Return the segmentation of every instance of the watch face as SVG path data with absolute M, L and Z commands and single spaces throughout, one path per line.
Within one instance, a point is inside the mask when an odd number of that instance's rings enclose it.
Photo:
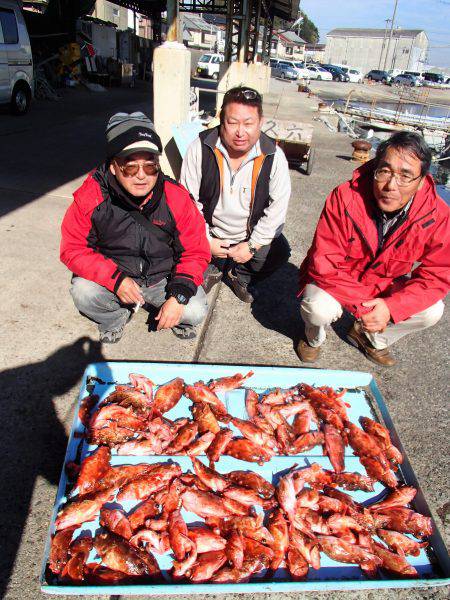
M 174 296 L 179 303 L 185 305 L 188 303 L 188 300 L 183 294 L 179 293 L 178 294 L 174 294 L 176 295 Z

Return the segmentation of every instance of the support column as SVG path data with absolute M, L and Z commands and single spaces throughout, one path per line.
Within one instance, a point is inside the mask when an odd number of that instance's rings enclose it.
M 173 138 L 173 126 L 189 122 L 190 67 L 191 56 L 187 48 L 177 40 L 182 35 L 178 17 L 178 0 L 168 0 L 167 5 L 168 27 L 167 41 L 155 49 L 153 57 L 153 85 L 154 107 L 154 121 L 156 130 L 162 141 L 164 152 L 160 160 L 163 173 L 178 179 L 181 167 L 181 158 Z

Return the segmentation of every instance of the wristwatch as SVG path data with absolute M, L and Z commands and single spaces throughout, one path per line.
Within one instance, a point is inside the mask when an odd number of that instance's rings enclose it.
M 256 254 L 257 250 L 257 249 L 254 244 L 253 244 L 251 240 L 248 240 L 247 242 L 250 253 L 254 256 Z
M 170 292 L 169 297 L 174 297 L 180 305 L 187 305 L 189 301 L 189 300 L 187 297 L 180 293 L 171 293 Z

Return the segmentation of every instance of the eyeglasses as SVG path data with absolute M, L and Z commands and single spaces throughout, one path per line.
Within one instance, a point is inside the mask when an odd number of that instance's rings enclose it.
M 262 98 L 260 94 L 255 90 L 251 88 L 237 88 L 239 89 L 233 88 L 235 89 L 230 90 L 225 94 L 224 99 L 227 98 L 227 100 L 230 96 L 237 99 L 240 97 L 246 100 L 251 101 L 256 101 L 262 104 Z
M 124 176 L 128 177 L 132 177 L 137 175 L 141 166 L 146 176 L 155 175 L 159 170 L 159 162 L 149 162 L 139 163 L 130 162 L 123 165 L 119 165 L 119 167 Z
M 407 175 L 396 173 L 387 168 L 379 168 L 374 171 L 374 178 L 377 182 L 382 183 L 389 181 L 394 178 L 396 182 L 399 187 L 404 187 L 409 185 L 413 182 L 421 177 L 421 174 L 416 177 L 412 177 Z

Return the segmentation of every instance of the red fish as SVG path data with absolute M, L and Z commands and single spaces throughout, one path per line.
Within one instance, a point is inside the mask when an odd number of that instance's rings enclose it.
M 70 543 L 69 552 L 70 558 L 64 567 L 61 574 L 62 579 L 76 582 L 80 582 L 84 580 L 84 568 L 90 552 L 93 546 L 92 538 L 88 537 L 81 537 Z
M 198 490 L 188 488 L 182 495 L 182 502 L 185 509 L 203 518 L 211 516 L 216 517 L 225 517 L 230 516 L 234 513 L 225 507 L 222 498 L 210 492 L 205 492 Z
M 204 484 L 210 489 L 215 492 L 221 492 L 225 490 L 230 484 L 230 483 L 226 478 L 215 471 L 206 466 L 199 460 L 192 456 L 191 459 L 195 473 Z
M 211 409 L 209 404 L 205 403 L 193 403 L 190 408 L 195 422 L 197 423 L 199 433 L 202 434 L 211 432 L 215 434 L 219 433 L 220 429 L 220 426 L 214 414 Z
M 98 480 L 102 478 L 110 469 L 111 450 L 107 447 L 103 446 L 98 448 L 94 453 L 84 459 L 82 463 L 75 487 L 78 488 L 78 494 L 80 497 L 96 489 Z
M 227 540 L 219 535 L 213 532 L 210 528 L 206 527 L 191 526 L 188 530 L 188 537 L 195 543 L 198 554 L 211 551 L 223 550 L 227 545 Z
M 139 374 L 134 374 L 130 373 L 129 377 L 131 385 L 145 396 L 147 404 L 151 406 L 153 402 L 153 391 L 154 383 L 148 378 L 143 375 Z
M 259 402 L 259 398 L 257 393 L 251 389 L 247 389 L 246 392 L 245 401 L 246 409 L 249 419 L 252 420 L 258 415 L 257 407 Z
M 297 454 L 305 452 L 313 448 L 317 445 L 322 444 L 324 440 L 324 436 L 322 432 L 318 431 L 311 431 L 297 437 L 294 441 L 292 447 L 292 452 Z
M 159 387 L 154 397 L 153 409 L 162 414 L 172 409 L 179 401 L 183 395 L 184 387 L 184 382 L 182 378 L 177 377 L 171 381 Z
M 99 400 L 99 395 L 89 395 L 81 400 L 79 409 L 78 414 L 79 418 L 83 425 L 87 428 L 89 423 L 90 418 L 90 414 L 93 408 Z
M 170 513 L 168 522 L 169 526 L 169 535 L 170 545 L 178 562 L 182 561 L 192 549 L 192 542 L 188 537 L 188 531 L 187 526 L 181 515 L 180 510 L 176 510 Z
M 128 517 L 133 532 L 142 527 L 148 518 L 156 516 L 159 512 L 158 507 L 155 501 L 151 497 L 149 499 L 140 504 Z
M 55 532 L 57 533 L 52 538 L 49 559 L 49 569 L 55 574 L 60 574 L 69 558 L 68 553 L 70 543 L 72 539 L 73 533 L 76 528 L 75 526 Z
M 367 417 L 361 417 L 360 420 L 363 429 L 374 438 L 385 453 L 387 458 L 395 464 L 401 464 L 403 460 L 402 454 L 393 444 L 391 440 L 389 431 L 381 424 Z
M 73 501 L 65 505 L 56 518 L 55 525 L 56 530 L 64 529 L 85 523 L 96 519 L 103 504 L 113 499 L 116 492 L 114 488 L 105 490 L 86 496 L 81 499 Z
M 209 459 L 209 465 L 211 466 L 216 463 L 225 451 L 233 436 L 231 429 L 224 428 L 219 431 L 206 452 Z
M 280 509 L 276 509 L 269 515 L 268 528 L 273 537 L 273 541 L 270 545 L 274 553 L 274 557 L 271 562 L 270 567 L 273 571 L 277 570 L 281 565 L 285 558 L 285 555 L 289 546 L 289 536 L 288 525 Z
M 307 562 L 302 555 L 296 548 L 290 547 L 287 554 L 287 564 L 289 571 L 291 575 L 294 580 L 300 580 L 305 578 L 308 574 L 309 566 Z
M 384 500 L 375 503 L 370 506 L 371 510 L 379 511 L 383 511 L 386 509 L 401 507 L 403 507 L 410 503 L 414 498 L 418 490 L 410 486 L 404 486 L 397 489 L 390 493 Z
M 198 382 L 193 385 L 185 385 L 185 393 L 193 402 L 198 403 L 200 402 L 207 403 L 213 406 L 216 411 L 222 415 L 226 415 L 227 411 L 225 406 L 222 402 L 211 389 L 202 382 Z
M 186 450 L 186 455 L 193 457 L 198 456 L 204 454 L 209 447 L 212 443 L 215 437 L 215 433 L 211 432 L 206 432 L 190 445 Z
M 299 551 L 308 564 L 315 569 L 320 569 L 320 554 L 317 542 L 312 540 L 300 532 L 293 528 L 290 529 L 289 536 L 291 547 Z
M 250 462 L 255 462 L 261 464 L 270 459 L 272 453 L 269 453 L 263 448 L 253 443 L 249 440 L 244 438 L 234 438 L 226 446 L 224 453 L 238 459 Z
M 224 565 L 227 560 L 227 556 L 223 550 L 219 550 L 217 551 L 213 551 L 207 552 L 198 556 L 196 561 L 192 566 L 189 577 L 191 581 L 200 583 L 209 581 L 214 574 Z
M 407 555 L 418 556 L 420 553 L 420 549 L 428 546 L 428 542 L 424 542 L 420 543 L 399 532 L 382 529 L 378 529 L 377 534 L 393 551 L 401 555 Z
M 102 508 L 100 512 L 100 524 L 108 529 L 112 532 L 126 539 L 130 539 L 133 533 L 131 525 L 123 511 L 116 509 L 110 509 Z
M 127 456 L 140 456 L 161 455 L 163 451 L 163 447 L 161 441 L 155 436 L 151 436 L 153 437 L 142 440 L 133 440 L 119 444 L 116 449 L 118 455 Z
M 339 431 L 330 424 L 325 424 L 323 427 L 325 442 L 325 449 L 335 472 L 340 473 L 345 470 L 345 444 Z
M 169 534 L 165 532 L 158 533 L 150 529 L 142 529 L 129 539 L 130 544 L 135 547 L 140 547 L 141 545 L 145 545 L 147 549 L 158 554 L 163 554 L 169 550 L 170 548 Z
M 255 373 L 252 371 L 250 371 L 245 375 L 238 373 L 232 376 L 219 378 L 211 382 L 208 387 L 213 391 L 217 393 L 218 392 L 230 391 L 237 388 L 241 387 L 243 382 L 251 377 Z
M 102 560 L 102 564 L 110 569 L 134 576 L 158 576 L 160 572 L 157 562 L 151 553 L 146 550 L 135 548 L 122 538 L 112 533 L 106 532 L 95 535 L 94 546 L 98 554 Z
M 235 530 L 231 532 L 231 533 L 226 544 L 225 552 L 227 557 L 229 561 L 234 567 L 238 569 L 242 568 L 244 562 L 245 552 L 244 543 L 244 539 L 241 533 Z
M 198 432 L 198 425 L 193 422 L 189 422 L 181 428 L 178 433 L 176 437 L 170 445 L 166 449 L 166 453 L 171 454 L 184 454 L 183 450 L 189 446 L 196 436 Z
M 369 492 L 374 490 L 374 480 L 369 477 L 360 474 L 356 472 L 355 473 L 345 472 L 335 473 L 333 476 L 333 480 L 336 485 L 350 491 L 357 490 L 361 490 Z
M 271 508 L 277 503 L 272 499 L 266 500 L 261 498 L 254 490 L 240 486 L 232 485 L 222 492 L 225 497 L 233 499 L 247 506 L 262 506 L 266 510 Z
M 365 468 L 369 477 L 380 481 L 387 486 L 391 488 L 396 488 L 398 485 L 398 481 L 395 475 L 385 463 L 380 461 L 378 457 L 364 456 L 360 456 L 360 462 Z
M 267 452 L 272 451 L 275 453 L 277 446 L 275 438 L 267 434 L 252 422 L 236 418 L 232 418 L 231 421 L 234 426 L 249 440 L 253 443 L 264 447 Z
M 391 572 L 406 577 L 417 577 L 418 575 L 417 570 L 406 561 L 405 557 L 390 551 L 380 544 L 378 543 L 373 543 L 373 552 L 381 559 L 383 568 Z
M 275 487 L 260 475 L 250 471 L 241 471 L 237 470 L 226 474 L 227 479 L 238 485 L 250 488 L 266 499 L 272 498 L 275 493 Z
M 391 509 L 385 509 L 383 513 L 379 512 L 375 513 L 373 517 L 374 519 L 376 528 L 383 528 L 396 531 L 403 533 L 410 533 L 419 538 L 432 535 L 433 532 L 432 519 L 407 508 L 393 508 Z
M 377 567 L 381 565 L 381 560 L 374 553 L 370 552 L 367 548 L 363 548 L 354 544 L 351 544 L 339 538 L 332 536 L 319 535 L 318 539 L 320 547 L 330 558 L 339 562 L 354 564 L 358 564 L 368 572 L 374 573 Z

